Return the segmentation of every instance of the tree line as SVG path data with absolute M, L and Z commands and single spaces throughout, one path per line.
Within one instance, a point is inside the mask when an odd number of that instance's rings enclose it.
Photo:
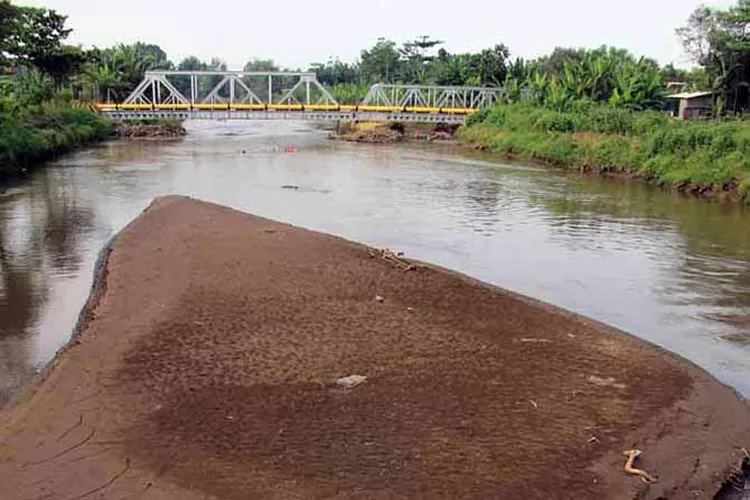
M 604 46 L 596 49 L 557 48 L 549 55 L 535 59 L 513 58 L 508 47 L 498 44 L 475 53 L 449 53 L 441 40 L 424 35 L 402 43 L 380 38 L 372 47 L 362 50 L 356 62 L 346 62 L 336 59 L 311 64 L 307 70 L 316 72 L 319 81 L 341 102 L 358 102 L 370 85 L 378 82 L 473 86 L 504 86 L 504 101 L 530 100 L 542 105 L 563 110 L 582 102 L 605 103 L 615 107 L 636 110 L 665 108 L 667 94 L 679 90 L 705 90 L 715 92 L 718 111 L 742 113 L 749 107 L 748 83 L 750 79 L 750 0 L 739 0 L 735 5 L 725 9 L 699 7 L 677 33 L 696 67 L 688 70 L 661 65 L 653 59 L 635 56 L 626 50 Z M 226 70 L 226 65 L 219 57 L 204 61 L 193 55 L 174 63 L 158 45 L 140 42 L 101 49 L 85 49 L 64 43 L 70 32 L 65 26 L 65 16 L 49 9 L 16 6 L 5 0 L 0 0 L 0 65 L 12 69 L 20 81 L 27 80 L 26 87 L 41 86 L 37 93 L 49 94 L 63 88 L 79 98 L 120 101 L 132 91 L 149 69 Z M 243 69 L 249 71 L 277 71 L 282 69 L 270 59 L 250 59 Z M 218 81 L 218 77 L 203 77 L 199 83 L 202 88 L 209 88 Z M 176 84 L 183 92 L 190 87 L 187 81 Z

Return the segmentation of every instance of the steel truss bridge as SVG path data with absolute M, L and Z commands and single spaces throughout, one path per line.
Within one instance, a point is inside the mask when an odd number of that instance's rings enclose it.
M 340 104 L 318 81 L 315 73 L 305 72 L 183 71 L 147 71 L 143 80 L 121 104 L 106 103 L 95 105 L 100 112 L 116 119 L 163 118 L 194 119 L 258 119 L 402 121 L 459 123 L 469 115 L 498 101 L 503 88 L 465 87 L 377 84 L 372 86 L 361 103 L 356 105 Z

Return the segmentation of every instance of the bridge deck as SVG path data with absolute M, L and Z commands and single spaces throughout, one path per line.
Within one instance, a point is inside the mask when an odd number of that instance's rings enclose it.
M 102 113 L 114 119 L 136 119 L 159 118 L 220 120 L 234 119 L 245 120 L 294 120 L 327 121 L 358 120 L 367 121 L 399 121 L 460 123 L 477 110 L 469 108 L 446 108 L 401 106 L 306 104 L 277 104 L 217 103 L 208 104 L 202 103 L 193 105 L 185 104 L 100 104 L 95 107 Z
M 264 110 L 174 110 L 102 110 L 102 114 L 114 119 L 152 119 L 156 118 L 171 119 L 234 120 L 292 120 L 315 121 L 377 121 L 443 123 L 461 123 L 466 119 L 467 114 L 378 111 L 356 111 L 352 112 L 338 111 L 308 111 L 304 110 L 292 111 Z

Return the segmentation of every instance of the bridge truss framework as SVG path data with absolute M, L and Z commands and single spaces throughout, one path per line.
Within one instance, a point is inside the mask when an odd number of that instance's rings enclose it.
M 479 87 L 470 87 L 415 85 L 381 84 L 375 84 L 370 89 L 361 104 L 372 105 L 405 107 L 478 109 L 490 106 L 498 102 L 502 94 L 503 88 Z
M 143 80 L 125 100 L 123 104 L 133 104 L 188 105 L 226 103 L 231 105 L 236 103 L 255 104 L 327 104 L 336 105 L 337 101 L 333 97 L 318 81 L 315 73 L 303 72 L 255 72 L 233 71 L 147 71 Z M 274 100 L 274 89 L 290 81 L 297 80 L 289 89 L 285 89 L 280 99 Z M 189 89 L 185 92 L 179 91 L 177 79 L 183 79 L 183 83 L 189 82 Z M 259 82 L 265 82 L 267 94 L 262 94 L 258 87 Z M 205 80 L 209 80 L 210 88 L 204 93 L 201 85 Z
M 106 103 L 97 106 L 102 113 L 114 118 L 143 118 L 166 117 L 185 119 L 280 119 L 410 121 L 460 123 L 472 112 L 499 102 L 503 92 L 502 88 L 383 84 L 372 85 L 360 104 L 340 104 L 318 80 L 316 74 L 311 72 L 183 71 L 147 71 L 143 80 L 121 104 Z

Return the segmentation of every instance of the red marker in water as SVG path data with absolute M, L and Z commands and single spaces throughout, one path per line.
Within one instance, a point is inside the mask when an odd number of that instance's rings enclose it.
M 290 145 L 286 147 L 285 150 L 286 153 L 291 153 L 295 152 L 295 148 L 292 146 Z

